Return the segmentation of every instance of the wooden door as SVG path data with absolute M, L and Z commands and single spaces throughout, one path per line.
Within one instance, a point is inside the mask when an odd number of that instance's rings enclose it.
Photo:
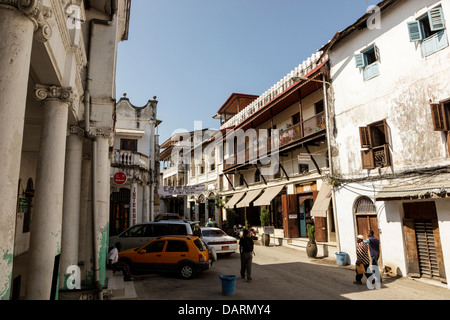
M 300 235 L 299 231 L 298 208 L 298 195 L 282 195 L 282 203 L 283 223 L 284 235 L 288 238 L 298 238 Z

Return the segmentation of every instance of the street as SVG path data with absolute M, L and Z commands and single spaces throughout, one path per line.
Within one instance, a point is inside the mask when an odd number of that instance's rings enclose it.
M 253 259 L 252 283 L 240 278 L 240 263 L 239 254 L 234 254 L 230 256 L 219 257 L 210 270 L 201 273 L 191 280 L 182 280 L 174 275 L 140 275 L 135 278 L 134 284 L 138 300 L 221 300 L 226 301 L 241 300 L 450 300 L 450 290 L 444 287 L 406 278 L 384 278 L 380 289 L 368 289 L 363 278 L 363 285 L 353 284 L 355 273 L 349 266 L 340 267 L 331 259 L 309 259 L 305 252 L 287 247 L 280 247 L 255 245 L 255 255 Z M 222 282 L 219 275 L 237 275 L 234 297 L 222 295 Z

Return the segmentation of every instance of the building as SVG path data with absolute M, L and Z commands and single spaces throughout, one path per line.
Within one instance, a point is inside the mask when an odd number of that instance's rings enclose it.
M 287 244 L 297 240 L 299 245 L 306 247 L 307 239 L 307 225 L 314 222 L 316 226 L 316 238 L 319 244 L 321 256 L 336 251 L 336 236 L 330 189 L 326 178 L 330 171 L 328 153 L 327 107 L 329 70 L 327 57 L 318 52 L 309 58 L 260 96 L 233 93 L 218 111 L 215 118 L 221 120 L 221 139 L 216 142 L 223 146 L 223 160 L 219 165 L 219 191 L 225 202 L 225 208 L 236 224 L 249 225 L 255 227 L 261 226 L 260 215 L 262 207 L 270 210 L 270 224 L 275 227 L 274 240 L 278 244 Z
M 222 222 L 220 213 L 216 203 L 218 196 L 218 190 L 217 183 L 218 179 L 217 168 L 220 153 L 216 153 L 215 138 L 218 132 L 217 130 L 207 129 L 199 129 L 191 132 L 177 133 L 160 146 L 165 149 L 162 152 L 160 157 L 163 165 L 161 186 L 166 187 L 176 187 L 171 191 L 165 190 L 169 193 L 162 195 L 162 213 L 177 213 L 182 217 L 189 220 L 199 221 L 202 226 L 210 217 L 218 224 Z
M 447 27 L 450 17 L 450 1 L 424 0 L 395 1 L 386 0 L 379 3 L 374 13 L 370 12 L 336 35 L 330 42 L 321 49 L 330 59 L 333 94 L 330 108 L 334 111 L 331 141 L 337 211 L 341 250 L 349 254 L 351 262 L 356 261 L 355 240 L 358 233 L 367 236 L 367 230 L 372 229 L 381 241 L 381 259 L 378 264 L 397 275 L 435 279 L 444 283 L 450 273 L 450 153 L 449 136 L 450 84 L 448 76 L 450 69 L 450 52 Z
M 127 40 L 131 1 L 127 0 L 94 0 L 90 1 L 74 0 L 57 1 L 52 0 L 15 1 L 0 0 L 0 31 L 2 38 L 0 48 L 0 127 L 2 156 L 0 171 L 4 179 L 0 189 L 1 208 L 0 213 L 0 299 L 29 299 L 40 300 L 57 299 L 59 289 L 100 288 L 105 282 L 105 264 L 108 247 L 110 173 L 109 148 L 112 144 L 115 97 L 115 79 L 117 46 L 120 41 Z
M 157 102 L 155 97 L 144 106 L 138 107 L 132 104 L 125 94 L 117 103 L 115 115 L 115 138 L 111 166 L 111 191 L 110 214 L 110 235 L 116 235 L 131 226 L 141 222 L 153 221 L 155 217 L 159 212 L 159 197 L 157 191 L 159 180 L 159 147 L 157 129 L 161 121 L 157 119 Z

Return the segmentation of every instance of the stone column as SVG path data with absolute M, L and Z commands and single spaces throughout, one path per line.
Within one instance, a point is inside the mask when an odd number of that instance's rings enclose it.
M 31 227 L 27 282 L 26 298 L 33 300 L 45 300 L 57 298 L 57 280 L 52 276 L 59 271 L 59 257 L 61 250 L 61 239 L 65 159 L 68 110 L 72 97 L 72 88 L 50 87 L 38 85 L 35 92 L 37 99 L 42 101 L 43 115 L 40 150 L 37 166 L 34 209 Z
M 78 267 L 79 257 L 78 259 L 79 249 L 79 235 L 81 195 L 82 157 L 83 140 L 84 132 L 82 128 L 75 126 L 71 126 L 67 140 L 64 184 L 64 198 L 63 207 L 62 230 L 61 257 L 61 262 L 59 286 L 63 289 L 80 289 L 80 275 Z
M 29 1 L 28 6 L 24 1 L 14 2 L 7 0 L 0 0 L 0 106 L 1 113 L 0 120 L 0 150 L 2 150 L 0 157 L 0 175 L 2 179 L 0 186 L 0 201 L 1 205 L 0 216 L 0 300 L 8 300 L 10 296 L 10 289 L 12 273 L 13 254 L 18 182 L 20 173 L 20 164 L 28 82 L 33 34 L 36 28 L 36 22 L 25 14 L 37 9 L 35 1 Z

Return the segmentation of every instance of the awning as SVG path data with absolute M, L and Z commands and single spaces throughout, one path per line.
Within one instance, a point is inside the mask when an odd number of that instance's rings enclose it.
M 376 201 L 403 199 L 413 199 L 436 198 L 443 198 L 447 197 L 450 193 L 450 186 L 446 186 L 442 185 L 426 185 L 422 187 L 417 188 L 417 186 L 405 186 L 396 188 L 392 188 L 386 187 L 379 191 L 375 197 Z
M 319 193 L 314 203 L 313 207 L 311 211 L 311 216 L 318 217 L 327 217 L 327 211 L 328 211 L 331 199 L 331 191 L 332 189 L 328 182 L 324 181 L 319 191 Z
M 246 192 L 241 192 L 233 195 L 231 199 L 226 203 L 224 207 L 227 209 L 231 209 L 235 207 L 233 206 L 242 198 L 245 193 Z
M 250 203 L 260 194 L 262 190 L 261 189 L 259 190 L 254 190 L 248 191 L 246 195 L 236 206 L 238 208 L 246 207 L 250 206 Z
M 284 185 L 280 185 L 282 186 L 273 187 L 265 189 L 263 194 L 254 202 L 254 206 L 259 206 L 270 205 L 270 203 L 275 196 L 277 196 L 284 187 Z

